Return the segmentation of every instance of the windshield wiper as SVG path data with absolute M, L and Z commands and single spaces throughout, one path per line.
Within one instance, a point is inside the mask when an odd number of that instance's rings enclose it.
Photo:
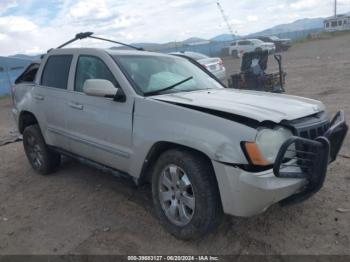
M 193 77 L 192 75 L 191 77 L 189 77 L 168 87 L 153 91 L 143 93 L 145 94 L 143 95 L 155 95 L 164 91 L 165 91 L 175 88 L 175 87 L 184 83 L 194 78 Z

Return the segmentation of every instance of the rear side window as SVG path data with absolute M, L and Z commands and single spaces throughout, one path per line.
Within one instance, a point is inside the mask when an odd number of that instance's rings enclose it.
M 25 71 L 15 80 L 15 84 L 17 84 L 25 82 L 34 82 L 36 75 L 37 72 L 40 65 L 37 63 L 32 63 L 34 64 L 29 65 Z
M 238 41 L 238 45 L 250 45 L 250 41 L 240 41 L 239 43 Z
M 49 57 L 44 68 L 43 75 L 42 73 L 41 85 L 46 86 L 62 89 L 67 89 L 67 85 L 68 81 L 70 67 L 73 55 L 54 55 Z

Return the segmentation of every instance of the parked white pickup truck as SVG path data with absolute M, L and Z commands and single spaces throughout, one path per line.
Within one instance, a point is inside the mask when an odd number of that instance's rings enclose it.
M 229 55 L 233 56 L 234 57 L 242 57 L 245 53 L 261 51 L 268 51 L 269 53 L 273 53 L 276 51 L 276 47 L 274 43 L 270 42 L 264 42 L 258 39 L 246 39 L 244 40 L 238 40 L 231 43 L 229 49 Z
M 67 155 L 101 167 L 116 170 L 133 178 L 136 183 L 151 182 L 154 204 L 157 215 L 166 229 L 178 238 L 187 239 L 199 237 L 213 230 L 219 223 L 223 213 L 238 216 L 248 217 L 263 212 L 271 205 L 281 201 L 287 203 L 305 200 L 321 188 L 325 178 L 328 164 L 336 159 L 347 131 L 344 115 L 340 112 L 331 120 L 321 102 L 305 98 L 271 93 L 227 89 L 194 61 L 185 58 L 151 52 L 102 49 L 70 48 L 50 50 L 39 63 L 33 63 L 17 80 L 13 90 L 13 113 L 23 137 L 24 150 L 31 165 L 38 173 L 46 175 L 55 171 L 60 165 L 61 155 Z

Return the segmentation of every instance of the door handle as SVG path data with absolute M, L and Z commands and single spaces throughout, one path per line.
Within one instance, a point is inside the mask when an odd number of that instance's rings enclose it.
M 84 105 L 75 103 L 71 102 L 73 103 L 69 103 L 69 106 L 72 108 L 79 110 L 83 110 L 83 106 Z
M 44 96 L 40 95 L 34 95 L 34 98 L 37 100 L 44 100 Z

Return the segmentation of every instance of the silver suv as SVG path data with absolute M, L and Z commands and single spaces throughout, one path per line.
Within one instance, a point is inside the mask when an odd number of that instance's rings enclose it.
M 166 229 L 178 238 L 187 239 L 199 237 L 215 229 L 224 214 L 247 217 L 261 213 L 276 202 L 289 203 L 304 200 L 322 188 L 328 164 L 336 158 L 347 131 L 343 113 L 339 112 L 334 119 L 330 120 L 322 103 L 314 100 L 299 97 L 250 91 L 241 91 L 226 88 L 196 62 L 185 58 L 151 52 L 76 48 L 72 49 L 53 49 L 37 63 L 33 63 L 17 80 L 13 90 L 13 113 L 23 136 L 24 150 L 31 165 L 38 173 L 46 175 L 55 171 L 60 165 L 61 155 L 67 155 L 132 177 L 137 184 L 151 182 L 155 209 L 160 221 Z

